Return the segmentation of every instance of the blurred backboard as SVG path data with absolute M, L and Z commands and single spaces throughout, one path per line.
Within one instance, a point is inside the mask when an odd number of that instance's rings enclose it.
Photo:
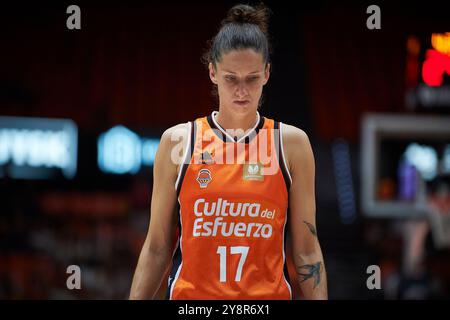
M 450 117 L 438 116 L 405 115 L 385 114 L 368 114 L 362 120 L 361 155 L 361 204 L 364 215 L 372 217 L 395 218 L 426 218 L 428 205 L 426 203 L 428 185 L 438 177 L 450 173 Z

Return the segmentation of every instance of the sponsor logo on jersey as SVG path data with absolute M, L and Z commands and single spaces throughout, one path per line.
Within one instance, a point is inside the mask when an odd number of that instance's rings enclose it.
M 275 219 L 276 213 L 276 209 L 266 208 L 262 208 L 261 203 L 245 202 L 235 202 L 220 198 L 215 201 L 210 202 L 203 198 L 196 200 L 193 210 L 196 217 L 194 223 L 192 233 L 193 237 L 216 237 L 218 236 L 227 237 L 270 238 L 273 233 L 273 228 L 271 221 Z M 244 217 L 246 216 L 252 218 L 246 221 L 241 219 L 236 219 L 239 217 Z
M 196 179 L 200 186 L 200 188 L 206 188 L 211 180 L 212 180 L 212 176 L 210 170 L 206 169 L 201 169 L 198 173 L 197 177 Z
M 244 180 L 248 180 L 263 181 L 264 179 L 263 170 L 263 166 L 259 163 L 251 164 L 249 163 L 245 163 L 243 169 L 243 178 Z
M 209 151 L 205 151 L 201 154 L 201 158 L 202 164 L 207 164 L 209 165 L 214 163 L 215 162 L 213 158 L 213 157 Z

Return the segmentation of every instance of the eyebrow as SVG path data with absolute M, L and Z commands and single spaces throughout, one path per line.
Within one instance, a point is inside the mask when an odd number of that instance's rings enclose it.
M 249 73 L 250 75 L 255 74 L 262 73 L 262 71 L 254 71 Z M 235 75 L 236 73 L 232 71 L 226 70 L 223 71 L 229 73 L 230 73 Z

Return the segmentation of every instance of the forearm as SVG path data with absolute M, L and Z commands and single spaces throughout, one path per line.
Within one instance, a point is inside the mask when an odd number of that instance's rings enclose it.
M 314 299 L 321 300 L 328 299 L 327 286 L 327 280 L 324 262 L 320 248 L 306 254 L 299 253 L 294 255 L 294 259 L 297 276 L 302 296 L 306 299 L 310 300 Z
M 154 299 L 157 292 L 161 284 L 163 276 L 166 272 L 170 261 L 170 257 L 168 254 L 151 250 L 145 242 L 141 252 L 133 279 L 129 299 L 131 300 Z

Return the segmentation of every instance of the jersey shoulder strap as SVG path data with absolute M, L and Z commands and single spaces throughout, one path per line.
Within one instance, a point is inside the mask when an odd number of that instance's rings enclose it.
M 196 137 L 196 121 L 189 121 L 188 124 L 189 128 L 189 132 L 186 144 L 184 148 L 184 153 L 182 157 L 182 161 L 175 184 L 175 188 L 177 192 L 177 196 L 179 196 L 180 189 L 187 169 L 191 160 L 194 148 Z

